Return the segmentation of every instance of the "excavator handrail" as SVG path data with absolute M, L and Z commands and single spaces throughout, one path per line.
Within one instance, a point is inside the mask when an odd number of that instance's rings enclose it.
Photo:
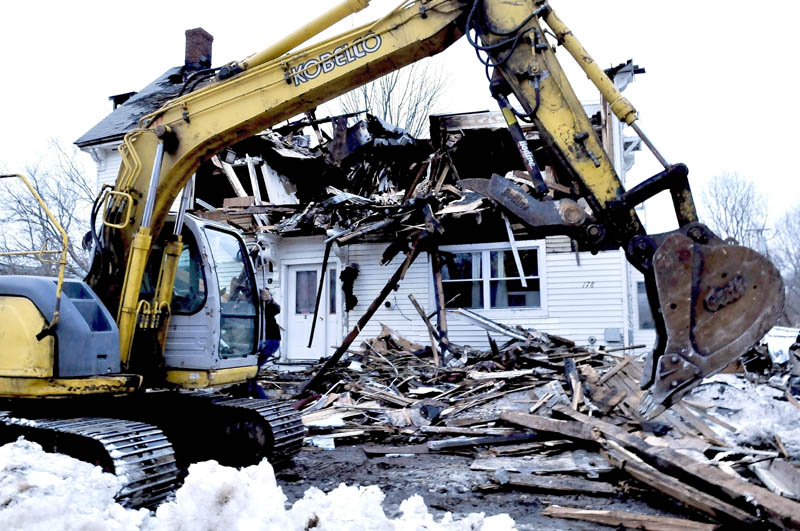
M 69 242 L 69 238 L 67 233 L 52 213 L 36 190 L 25 176 L 21 174 L 0 174 L 0 179 L 11 178 L 19 178 L 25 185 L 37 201 L 40 207 L 46 214 L 50 222 L 57 230 L 60 234 L 62 239 L 63 247 L 61 251 L 55 250 L 46 250 L 46 242 L 41 249 L 37 251 L 22 251 L 0 252 L 0 256 L 5 256 L 34 255 L 42 262 L 59 263 L 59 269 L 56 293 L 56 301 L 53 315 L 45 330 L 52 330 L 58 322 L 63 283 L 67 262 L 67 254 Z M 41 256 L 61 253 L 60 257 L 57 261 L 45 260 Z

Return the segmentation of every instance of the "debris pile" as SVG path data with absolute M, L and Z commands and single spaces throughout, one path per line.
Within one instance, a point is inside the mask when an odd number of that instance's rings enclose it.
M 548 492 L 606 494 L 647 489 L 666 495 L 687 508 L 690 519 L 672 523 L 669 518 L 552 506 L 543 514 L 629 527 L 710 529 L 715 524 L 768 524 L 781 528 L 800 527 L 800 490 L 800 405 L 790 391 L 752 383 L 740 374 L 723 374 L 708 380 L 691 395 L 649 423 L 636 417 L 642 363 L 621 349 L 598 350 L 577 346 L 567 339 L 503 325 L 484 318 L 484 328 L 502 332 L 511 339 L 486 351 L 450 344 L 453 364 L 435 360 L 431 347 L 414 343 L 385 326 L 380 335 L 347 352 L 320 377 L 319 368 L 293 376 L 307 378 L 313 370 L 319 391 L 299 402 L 310 445 L 326 448 L 359 442 L 368 456 L 453 453 L 473 455 L 472 469 L 487 473 L 481 490 L 524 489 Z M 289 394 L 294 387 L 285 375 L 269 374 L 262 383 Z
M 497 235 L 514 231 L 529 238 L 531 227 L 515 219 L 513 225 L 503 218 L 499 205 L 508 206 L 499 198 L 510 191 L 525 194 L 533 186 L 507 130 L 482 130 L 440 133 L 434 142 L 411 137 L 406 131 L 368 114 L 351 125 L 356 116 L 346 115 L 317 119 L 311 117 L 270 130 L 231 147 L 198 169 L 195 190 L 198 216 L 230 224 L 256 239 L 259 234 L 268 233 L 282 237 L 326 235 L 326 242 L 341 245 L 370 241 L 393 242 L 383 260 L 387 262 L 400 251 L 408 251 L 408 243 L 423 229 L 438 236 L 446 233 L 449 244 L 469 236 L 469 241 L 496 241 Z M 547 226 L 559 225 L 561 234 L 565 229 L 554 206 L 534 212 L 541 236 L 549 234 Z M 492 173 L 506 175 L 503 190 L 487 188 Z M 570 191 L 550 179 L 547 184 L 557 193 Z M 315 133 L 317 143 L 301 133 L 309 126 Z M 538 146 L 538 136 L 529 136 L 531 150 Z M 330 125 L 331 134 L 320 128 Z

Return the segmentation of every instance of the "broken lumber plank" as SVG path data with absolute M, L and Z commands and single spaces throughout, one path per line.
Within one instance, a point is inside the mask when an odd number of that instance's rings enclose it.
M 435 194 L 439 194 L 445 179 L 450 169 L 450 165 L 446 164 L 439 177 L 434 189 Z
M 423 454 L 430 453 L 426 444 L 416 444 L 418 445 L 396 446 L 372 445 L 363 445 L 363 451 L 368 455 L 381 455 L 404 454 Z
M 532 368 L 530 369 L 523 369 L 506 371 L 490 372 L 470 371 L 467 373 L 467 377 L 472 380 L 506 379 L 518 378 L 521 377 L 536 374 L 536 368 Z
M 484 452 L 477 454 L 475 458 L 488 458 L 506 456 L 522 456 L 536 453 L 543 455 L 551 455 L 557 451 L 561 452 L 573 449 L 574 441 L 565 439 L 559 439 L 555 440 L 541 441 L 500 446 L 491 448 Z
M 553 392 L 548 392 L 541 397 L 534 405 L 530 407 L 528 413 L 532 414 L 553 397 Z
M 734 506 L 680 481 L 673 477 L 663 473 L 649 465 L 614 441 L 607 441 L 606 457 L 613 465 L 629 474 L 635 479 L 671 497 L 684 505 L 709 515 L 722 522 L 741 522 L 747 524 L 753 524 L 759 522 L 756 517 Z
M 479 397 L 464 405 L 457 407 L 451 411 L 445 410 L 442 415 L 454 415 L 483 403 L 487 402 L 506 395 L 528 390 L 540 386 L 538 383 L 531 385 L 525 386 L 513 389 L 507 391 L 490 394 L 486 396 Z
M 458 427 L 436 426 L 421 426 L 419 430 L 423 433 L 432 434 L 448 434 L 455 435 L 478 436 L 501 436 L 513 434 L 516 430 L 513 428 L 470 428 Z
M 507 231 L 508 239 L 519 277 L 520 285 L 524 288 L 528 287 L 518 248 L 515 240 L 511 224 L 506 214 L 501 212 L 501 216 L 504 221 Z
M 534 455 L 519 457 L 500 457 L 476 459 L 470 466 L 470 470 L 493 472 L 500 469 L 525 474 L 580 473 L 593 475 L 613 471 L 614 467 L 599 453 L 594 453 L 583 450 L 576 450 L 566 452 L 553 456 L 542 456 Z
M 718 529 L 717 525 L 698 522 L 680 518 L 657 516 L 638 513 L 632 513 L 620 511 L 598 510 L 591 510 L 551 505 L 543 510 L 540 514 L 556 518 L 572 519 L 599 523 L 614 527 L 620 527 L 653 531 L 700 530 L 707 531 Z
M 572 421 L 566 421 L 528 414 L 510 411 L 502 411 L 500 417 L 504 421 L 540 431 L 562 435 L 570 438 L 595 442 L 591 427 L 587 425 Z
M 445 424 L 450 427 L 466 427 L 478 424 L 484 424 L 500 420 L 500 415 L 491 415 L 484 417 L 465 417 L 452 419 L 448 419 Z
M 535 440 L 538 435 L 534 433 L 516 433 L 511 435 L 497 436 L 461 437 L 435 441 L 429 441 L 427 444 L 429 450 L 434 451 L 449 449 L 465 448 L 477 446 L 488 445 L 507 444 Z
M 782 528 L 800 528 L 800 504 L 782 497 L 766 489 L 727 474 L 714 466 L 699 462 L 668 448 L 658 448 L 645 443 L 642 439 L 606 422 L 587 416 L 562 405 L 553 409 L 568 417 L 590 424 L 598 429 L 606 438 L 611 439 L 635 453 L 650 465 L 717 497 L 753 512 L 759 512 L 772 523 Z
M 624 368 L 631 362 L 631 358 L 626 356 L 623 360 L 619 362 L 611 369 L 607 372 L 601 378 L 597 383 L 598 387 L 602 385 Z
M 496 474 L 492 480 L 502 485 L 508 485 L 524 487 L 537 490 L 546 491 L 577 493 L 596 494 L 613 494 L 617 491 L 614 486 L 605 482 L 595 481 L 572 477 L 546 476 L 542 476 L 524 475 L 516 473 L 510 474 Z
M 627 397 L 627 393 L 621 391 L 615 387 L 607 386 L 598 386 L 587 383 L 587 392 L 592 403 L 605 415 L 609 414 L 613 409 Z

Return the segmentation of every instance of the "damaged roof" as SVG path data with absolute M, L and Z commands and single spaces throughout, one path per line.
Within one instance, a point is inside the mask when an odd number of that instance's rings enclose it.
M 114 110 L 74 142 L 79 148 L 121 140 L 127 132 L 135 128 L 140 118 L 151 112 L 156 110 L 179 93 L 184 83 L 185 66 L 178 66 L 169 69 L 140 91 Z

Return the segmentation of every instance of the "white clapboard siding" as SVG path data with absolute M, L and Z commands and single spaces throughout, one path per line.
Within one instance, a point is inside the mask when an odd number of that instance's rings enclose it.
M 545 307 L 541 310 L 484 310 L 480 312 L 487 317 L 512 326 L 520 325 L 567 337 L 582 345 L 589 344 L 590 336 L 596 339 L 598 345 L 604 344 L 605 328 L 616 328 L 625 331 L 623 256 L 617 251 L 596 254 L 580 253 L 580 267 L 576 261 L 574 253 L 545 253 L 545 266 L 541 284 L 546 292 Z M 477 348 L 486 348 L 488 344 L 486 332 L 452 313 L 448 320 L 449 337 L 454 343 L 467 344 Z M 506 341 L 507 337 L 492 332 L 491 336 L 499 342 Z
M 107 184 L 112 186 L 115 184 L 121 164 L 121 157 L 117 149 L 103 149 L 98 151 L 98 156 L 102 157 L 101 161 L 97 164 L 97 190 L 99 191 L 102 186 Z
M 423 253 L 411 265 L 397 291 L 391 291 L 386 300 L 391 307 L 381 306 L 360 333 L 354 345 L 358 345 L 363 340 L 375 337 L 380 333 L 382 322 L 400 334 L 424 345 L 429 343 L 427 329 L 408 298 L 408 294 L 413 294 L 419 303 L 428 314 L 434 310 L 429 301 L 429 286 L 430 267 L 427 253 Z M 347 330 L 354 326 L 403 261 L 407 255 L 401 253 L 385 266 L 380 265 L 381 256 L 388 244 L 356 244 L 348 247 L 348 263 L 357 263 L 360 269 L 359 275 L 354 284 L 354 293 L 358 299 L 358 304 L 347 316 Z
M 597 345 L 604 344 L 605 328 L 618 328 L 626 334 L 625 318 L 624 257 L 620 251 L 609 251 L 596 254 L 581 253 L 578 267 L 574 253 L 546 253 L 542 283 L 546 292 L 546 307 L 541 310 L 498 309 L 480 311 L 487 317 L 513 326 L 520 325 L 568 337 L 580 344 L 588 344 L 590 337 L 596 338 Z M 410 339 L 425 345 L 429 342 L 427 330 L 408 300 L 408 294 L 412 292 L 428 314 L 435 309 L 430 267 L 427 254 L 422 254 L 411 267 L 397 292 L 392 292 L 387 299 L 391 304 L 390 308 L 382 306 L 359 335 L 359 340 L 373 337 L 380 332 L 381 322 Z M 347 317 L 348 329 L 354 326 L 403 259 L 404 255 L 397 256 L 389 265 L 382 267 L 378 264 L 386 244 L 360 244 L 349 247 L 349 263 L 359 263 L 360 271 L 354 291 L 359 300 L 357 306 Z M 448 311 L 448 329 L 451 342 L 485 349 L 488 345 L 486 331 Z M 501 343 L 508 338 L 493 333 L 493 337 Z

